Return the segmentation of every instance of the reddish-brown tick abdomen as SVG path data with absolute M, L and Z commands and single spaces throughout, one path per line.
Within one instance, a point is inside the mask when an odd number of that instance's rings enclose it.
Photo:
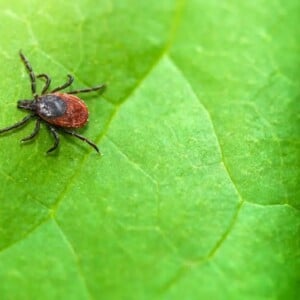
M 60 127 L 71 128 L 78 128 L 83 127 L 87 123 L 88 119 L 88 109 L 85 103 L 79 98 L 71 94 L 63 93 L 55 93 L 47 95 L 53 95 L 57 97 L 64 102 L 66 106 L 66 110 L 63 115 L 59 116 L 54 116 L 48 117 L 44 115 L 39 114 L 41 118 L 45 120 L 49 123 Z

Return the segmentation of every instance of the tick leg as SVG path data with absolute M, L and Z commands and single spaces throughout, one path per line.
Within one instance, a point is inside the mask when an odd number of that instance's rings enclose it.
M 45 94 L 49 87 L 51 83 L 51 78 L 46 74 L 43 73 L 38 75 L 35 77 L 40 78 L 44 78 L 46 80 L 45 85 L 41 93 L 42 95 Z
M 103 85 L 96 86 L 94 87 L 81 89 L 68 92 L 68 94 L 73 94 L 84 93 L 100 90 L 102 90 L 103 93 L 106 88 L 106 84 L 101 84 Z
M 53 136 L 55 141 L 53 146 L 51 148 L 47 150 L 47 154 L 55 150 L 58 146 L 60 141 L 59 138 L 58 134 L 55 128 L 51 126 L 49 126 L 49 128 Z
M 0 134 L 6 132 L 11 131 L 9 130 L 15 129 L 21 127 L 26 124 L 29 120 L 35 116 L 36 115 L 29 115 L 27 116 L 20 121 L 11 126 L 4 128 L 0 130 Z
M 23 63 L 24 63 L 25 67 L 28 72 L 30 77 L 31 85 L 32 94 L 35 96 L 36 96 L 36 78 L 30 63 L 23 53 L 20 50 L 19 54 Z
M 41 123 L 40 119 L 37 119 L 36 122 L 34 130 L 30 135 L 26 137 L 21 140 L 23 142 L 28 141 L 32 139 L 39 133 L 40 127 L 40 123 Z
M 83 141 L 87 143 L 91 146 L 99 153 L 100 153 L 99 149 L 96 144 L 92 142 L 83 136 L 79 134 L 74 131 L 70 131 L 66 129 L 62 128 L 61 129 L 62 131 L 68 134 L 78 138 Z
M 72 84 L 74 80 L 73 75 L 72 77 L 69 73 L 67 76 L 68 76 L 68 81 L 64 84 L 58 87 L 51 91 L 51 93 L 53 93 L 64 89 L 68 87 Z

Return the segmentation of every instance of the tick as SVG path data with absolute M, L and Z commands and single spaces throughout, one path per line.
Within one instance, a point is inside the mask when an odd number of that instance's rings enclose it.
M 49 129 L 54 139 L 54 145 L 46 152 L 49 153 L 57 149 L 60 141 L 58 133 L 59 131 L 75 137 L 87 143 L 99 153 L 97 145 L 88 139 L 74 131 L 74 129 L 83 127 L 88 121 L 88 117 L 89 113 L 86 104 L 74 94 L 85 93 L 99 90 L 103 92 L 107 88 L 105 84 L 93 87 L 74 90 L 67 93 L 59 92 L 70 86 L 74 80 L 73 76 L 67 75 L 68 79 L 64 84 L 48 92 L 51 83 L 51 79 L 48 75 L 43 73 L 35 75 L 30 63 L 23 53 L 20 50 L 19 54 L 29 75 L 31 84 L 31 89 L 33 96 L 33 100 L 19 100 L 17 103 L 17 108 L 29 111 L 30 113 L 20 121 L 10 126 L 0 130 L 0 134 L 22 127 L 32 119 L 36 119 L 35 127 L 32 133 L 20 141 L 24 142 L 29 141 L 35 138 L 39 133 L 41 121 L 45 123 Z M 36 78 L 39 78 L 45 81 L 45 84 L 40 95 L 37 94 L 36 89 Z

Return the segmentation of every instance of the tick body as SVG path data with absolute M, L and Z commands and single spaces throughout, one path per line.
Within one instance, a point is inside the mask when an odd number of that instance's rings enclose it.
M 36 119 L 36 124 L 33 132 L 28 136 L 21 140 L 26 141 L 31 140 L 36 137 L 40 129 L 40 123 L 43 122 L 47 125 L 54 138 L 54 145 L 46 152 L 49 153 L 55 150 L 59 144 L 59 138 L 58 131 L 66 133 L 78 138 L 92 146 L 98 153 L 99 151 L 98 146 L 83 136 L 74 131 L 74 129 L 83 127 L 88 121 L 88 109 L 85 102 L 73 94 L 84 93 L 100 90 L 100 91 L 104 91 L 105 87 L 105 83 L 95 87 L 81 89 L 62 94 L 60 91 L 70 86 L 74 80 L 72 76 L 68 74 L 68 79 L 66 83 L 48 92 L 51 81 L 50 77 L 43 73 L 36 76 L 29 62 L 22 52 L 20 52 L 20 56 L 29 74 L 31 83 L 31 88 L 33 96 L 33 100 L 19 100 L 16 107 L 32 112 L 22 120 L 13 125 L 0 130 L 0 134 L 23 126 L 32 119 Z M 40 96 L 36 92 L 36 78 L 41 78 L 45 80 L 45 85 Z
M 35 110 L 39 117 L 48 123 L 57 126 L 67 128 L 79 128 L 84 126 L 88 121 L 88 109 L 85 103 L 79 98 L 73 95 L 68 94 L 64 93 L 53 93 L 38 97 L 38 99 L 29 103 L 21 100 L 18 105 L 24 108 L 28 109 L 30 106 L 32 110 Z

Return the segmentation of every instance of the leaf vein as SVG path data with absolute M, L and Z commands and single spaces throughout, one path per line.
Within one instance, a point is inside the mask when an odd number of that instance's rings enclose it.
M 29 230 L 24 233 L 19 239 L 7 245 L 1 249 L 0 250 L 0 254 L 9 249 L 20 242 L 25 239 L 32 233 L 40 226 L 45 223 L 49 221 L 50 218 L 45 218 L 36 224 Z
M 56 226 L 59 233 L 72 254 L 77 266 L 77 270 L 83 284 L 86 290 L 88 298 L 92 300 L 93 298 L 88 287 L 86 280 L 81 267 L 79 256 L 76 251 L 74 247 L 66 235 L 62 228 L 58 222 L 56 218 L 52 218 L 53 221 Z
M 131 159 L 129 157 L 120 147 L 120 146 L 115 143 L 111 138 L 107 136 L 107 138 L 112 144 L 119 152 L 128 162 L 131 165 L 140 172 L 148 179 L 149 179 L 152 184 L 154 185 L 155 189 L 156 210 L 156 215 L 159 220 L 160 212 L 160 207 L 161 199 L 159 189 L 160 191 L 160 186 L 158 181 L 146 171 L 137 163 Z
M 209 111 L 201 101 L 196 93 L 193 88 L 189 81 L 178 66 L 177 65 L 171 57 L 170 60 L 171 62 L 185 80 L 189 86 L 191 90 L 197 99 L 200 104 L 206 112 L 211 124 L 213 132 L 215 136 L 217 143 L 218 148 L 224 168 L 228 176 L 228 177 L 232 184 L 237 194 L 239 201 L 235 212 L 232 217 L 231 221 L 229 223 L 228 227 L 224 232 L 213 248 L 209 251 L 207 258 L 211 258 L 217 251 L 222 245 L 229 235 L 237 219 L 240 210 L 245 201 L 242 197 L 236 184 L 234 183 L 232 175 L 228 166 L 226 162 L 222 147 L 217 134 L 216 131 L 211 115 Z
M 128 157 L 128 155 L 122 150 L 121 150 L 120 146 L 115 143 L 108 135 L 107 138 L 113 145 L 124 158 L 136 169 L 137 169 L 146 177 L 150 180 L 153 184 L 158 185 L 158 182 L 147 172 L 137 163 Z

